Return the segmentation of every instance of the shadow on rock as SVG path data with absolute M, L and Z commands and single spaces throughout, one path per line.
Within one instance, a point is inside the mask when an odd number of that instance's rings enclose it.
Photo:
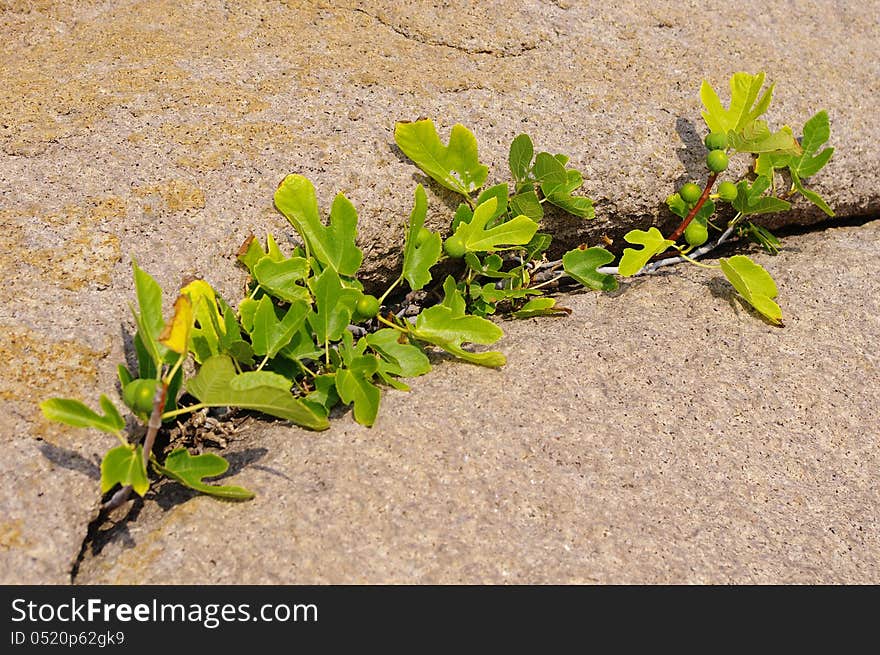
M 676 121 L 676 131 L 685 147 L 676 149 L 676 154 L 687 172 L 676 180 L 676 188 L 689 181 L 703 181 L 707 174 L 705 164 L 706 149 L 703 141 L 691 120 L 679 117 Z
M 50 444 L 46 442 L 42 442 L 38 447 L 43 456 L 52 463 L 63 468 L 78 472 L 94 480 L 100 480 L 100 460 L 92 461 L 75 451 Z

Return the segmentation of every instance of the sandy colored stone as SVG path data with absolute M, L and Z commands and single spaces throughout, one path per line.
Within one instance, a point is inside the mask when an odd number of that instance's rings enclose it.
M 502 323 L 507 336 L 498 344 L 510 360 L 500 371 L 441 361 L 432 373 L 413 381 L 411 393 L 386 392 L 376 426 L 364 429 L 345 414 L 320 435 L 270 422 L 253 422 L 231 445 L 234 475 L 226 480 L 253 488 L 259 496 L 251 502 L 234 506 L 165 486 L 118 535 L 104 535 L 96 552 L 82 563 L 78 583 L 877 583 L 880 569 L 880 495 L 875 479 L 880 459 L 880 363 L 875 346 L 880 335 L 880 279 L 875 249 L 880 233 L 880 221 L 861 228 L 846 228 L 787 239 L 788 251 L 779 257 L 755 256 L 778 280 L 786 327 L 771 327 L 745 308 L 717 272 L 679 269 L 628 284 L 616 295 L 576 294 L 559 299 L 573 310 L 571 317 Z
M 248 234 L 272 231 L 283 245 L 295 239 L 294 231 L 272 208 L 272 192 L 286 174 L 296 172 L 312 178 L 324 209 L 339 190 L 346 193 L 360 211 L 360 242 L 365 252 L 365 280 L 378 287 L 398 270 L 403 229 L 417 182 L 428 184 L 431 228 L 445 229 L 457 198 L 427 181 L 395 148 L 392 134 L 395 120 L 433 116 L 444 139 L 457 121 L 474 130 L 492 182 L 506 180 L 507 147 L 516 133 L 529 132 L 539 148 L 568 154 L 585 176 L 584 192 L 596 199 L 597 219 L 589 224 L 550 214 L 546 227 L 562 246 L 619 235 L 633 226 L 669 224 L 661 201 L 690 175 L 702 175 L 698 86 L 703 77 L 722 89 L 732 72 L 765 70 L 778 85 L 770 120 L 798 126 L 821 107 L 830 113 L 835 157 L 813 184 L 844 217 L 876 214 L 880 203 L 872 167 L 879 127 L 869 119 L 880 78 L 876 48 L 878 3 L 736 3 L 722 15 L 677 2 L 612 6 L 595 2 L 416 2 L 178 2 L 150 0 L 129 3 L 0 1 L 0 267 L 0 347 L 6 358 L 0 380 L 0 445 L 4 480 L 13 491 L 0 502 L 0 576 L 3 581 L 64 581 L 94 502 L 94 462 L 113 440 L 47 426 L 35 403 L 54 394 L 76 395 L 95 406 L 100 392 L 112 393 L 132 321 L 127 304 L 133 297 L 130 266 L 133 259 L 160 281 L 169 307 L 183 278 L 204 276 L 232 303 L 240 297 L 244 276 L 233 256 Z M 801 202 L 780 220 L 811 224 L 823 216 Z

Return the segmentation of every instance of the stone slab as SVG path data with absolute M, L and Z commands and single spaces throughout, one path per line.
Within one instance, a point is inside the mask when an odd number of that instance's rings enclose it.
M 699 103 L 695 89 L 704 76 L 720 87 L 734 70 L 765 70 L 779 85 L 771 119 L 801 123 L 820 107 L 830 112 L 835 157 L 815 183 L 844 217 L 875 213 L 879 205 L 871 158 L 880 127 L 864 118 L 878 92 L 878 3 L 737 3 L 722 17 L 679 2 L 610 5 L 596 2 L 449 2 L 440 7 L 416 2 L 178 2 L 151 0 L 129 3 L 12 0 L 0 3 L 0 261 L 0 350 L 5 366 L 0 378 L 0 447 L 4 480 L 12 491 L 0 501 L 0 581 L 66 581 L 94 501 L 94 462 L 111 441 L 46 425 L 36 404 L 51 395 L 74 395 L 94 403 L 101 391 L 110 391 L 132 322 L 126 305 L 132 297 L 130 262 L 135 259 L 164 285 L 169 303 L 184 276 L 204 276 L 230 300 L 238 299 L 245 274 L 234 266 L 234 252 L 249 233 L 273 230 L 283 243 L 294 235 L 271 207 L 271 193 L 282 176 L 295 171 L 311 177 L 325 208 L 338 190 L 348 194 L 360 210 L 367 281 L 379 286 L 395 269 L 414 186 L 425 179 L 392 145 L 395 120 L 434 116 L 443 135 L 458 121 L 474 129 L 494 182 L 505 178 L 506 148 L 514 135 L 527 130 L 542 149 L 567 152 L 586 177 L 585 191 L 597 200 L 597 218 L 592 224 L 550 219 L 558 244 L 570 244 L 664 221 L 659 203 L 688 174 L 698 174 Z M 429 183 L 432 228 L 446 225 L 454 198 Z M 807 224 L 822 217 L 800 205 L 785 218 Z
M 616 295 L 576 294 L 561 299 L 574 311 L 570 317 L 503 323 L 508 365 L 499 371 L 442 361 L 431 374 L 413 381 L 411 393 L 386 392 L 377 424 L 368 430 L 344 415 L 326 433 L 314 434 L 278 423 L 255 422 L 233 443 L 234 482 L 254 488 L 259 497 L 246 504 L 228 504 L 164 488 L 118 535 L 107 534 L 82 564 L 78 583 L 877 583 L 880 579 L 880 491 L 875 480 L 880 458 L 880 270 L 876 257 L 880 220 L 860 228 L 844 228 L 790 238 L 785 256 L 755 256 L 778 280 L 787 326 L 773 328 L 748 311 L 716 273 L 690 267 L 632 282 Z

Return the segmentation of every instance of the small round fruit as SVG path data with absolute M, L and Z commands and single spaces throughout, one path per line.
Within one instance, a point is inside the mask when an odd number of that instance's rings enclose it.
M 708 169 L 715 173 L 720 173 L 727 169 L 729 161 L 726 153 L 722 150 L 713 150 L 708 153 L 706 161 Z
M 694 218 L 688 225 L 684 232 L 685 239 L 690 246 L 700 246 L 706 242 L 708 238 L 708 228 L 707 224 L 700 222 L 698 219 Z
M 735 200 L 738 194 L 737 186 L 733 182 L 726 181 L 719 184 L 718 189 L 718 194 L 721 199 L 729 202 Z
M 683 185 L 679 191 L 680 196 L 687 204 L 692 205 L 698 201 L 702 194 L 702 189 L 697 184 L 689 182 Z
M 463 257 L 466 251 L 466 248 L 462 237 L 456 235 L 452 235 L 444 241 L 444 249 L 448 256 L 452 258 L 459 258 Z
M 712 132 L 706 136 L 704 143 L 710 151 L 717 150 L 725 150 L 728 145 L 727 135 L 722 132 Z
M 123 398 L 126 405 L 136 412 L 145 414 L 151 412 L 153 408 L 153 402 L 159 380 L 151 379 L 135 379 L 125 386 L 123 390 Z
M 358 301 L 356 307 L 356 312 L 359 317 L 366 318 L 370 318 L 375 317 L 378 313 L 380 308 L 380 304 L 377 298 L 369 294 L 364 294 Z
M 418 232 L 415 241 L 416 246 L 419 247 L 423 246 L 430 238 L 432 234 L 432 232 L 423 226 Z

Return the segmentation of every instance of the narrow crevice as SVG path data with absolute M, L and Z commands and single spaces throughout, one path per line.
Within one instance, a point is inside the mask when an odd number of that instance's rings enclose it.
M 136 520 L 144 505 L 144 499 L 136 498 L 121 517 L 113 521 L 106 511 L 97 510 L 87 525 L 84 537 L 70 570 L 70 584 L 76 584 L 82 565 L 89 558 L 97 558 L 110 542 L 121 537 L 131 539 L 126 530 L 129 523 Z M 880 219 L 880 215 L 859 213 L 853 215 L 831 218 L 808 224 L 790 224 L 772 230 L 778 237 L 796 236 L 827 231 L 837 228 L 860 227 Z M 718 253 L 731 252 L 743 245 L 743 241 L 729 241 L 719 248 Z M 370 281 L 378 288 L 382 287 L 385 276 L 390 272 L 386 270 L 379 280 L 375 278 Z M 562 283 L 557 290 L 565 293 L 569 290 Z M 148 500 L 156 501 L 154 494 L 148 494 Z M 124 511 L 120 509 L 116 513 L 120 514 Z M 398 274 L 394 271 L 392 278 Z
M 880 220 L 880 214 L 858 214 L 849 216 L 829 218 L 810 224 L 789 224 L 772 231 L 779 237 L 796 236 L 829 230 L 836 228 L 849 227 L 860 227 L 874 221 Z
M 516 52 L 510 52 L 495 50 L 488 48 L 471 48 L 451 43 L 438 39 L 429 39 L 412 34 L 377 15 L 371 13 L 361 8 L 353 8 L 354 12 L 361 13 L 406 39 L 424 45 L 444 47 L 471 55 L 488 55 L 499 59 L 519 57 L 524 54 L 538 49 L 538 44 L 520 44 Z

